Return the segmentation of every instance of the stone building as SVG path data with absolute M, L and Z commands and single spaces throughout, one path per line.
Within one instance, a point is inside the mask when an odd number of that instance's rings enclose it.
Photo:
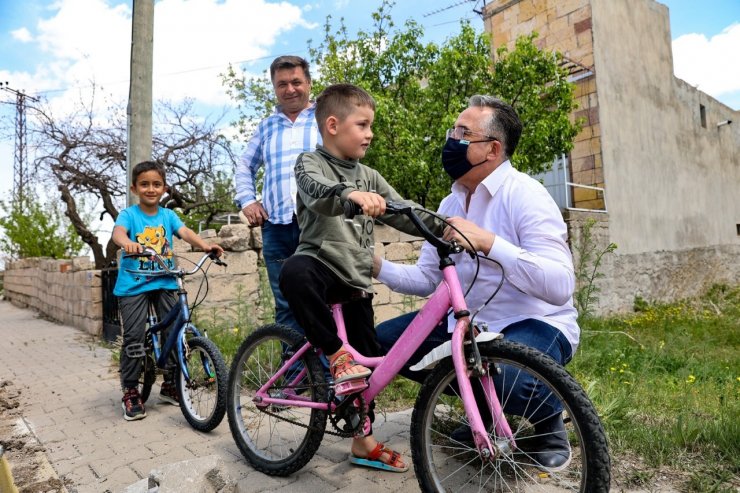
M 491 34 L 493 53 L 503 44 L 511 49 L 517 37 L 537 31 L 539 47 L 562 52 L 575 85 L 578 108 L 574 114 L 585 123 L 570 154 L 562 160 L 563 169 L 552 172 L 565 175 L 554 187 L 567 199 L 560 202 L 573 229 L 585 213 L 578 210 L 599 211 L 590 215 L 599 219 L 601 240 L 618 244 L 616 253 L 608 256 L 598 312 L 629 310 L 637 294 L 647 299 L 668 300 L 693 295 L 715 282 L 740 283 L 740 113 L 674 76 L 668 8 L 653 0 L 489 0 L 483 12 L 485 30 Z

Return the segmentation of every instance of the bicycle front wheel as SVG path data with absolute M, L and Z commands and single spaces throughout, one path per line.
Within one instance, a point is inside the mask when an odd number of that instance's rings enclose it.
M 188 379 L 182 370 L 178 370 L 177 388 L 180 399 L 180 407 L 186 419 L 194 429 L 205 432 L 210 431 L 219 425 L 225 415 L 226 407 L 226 384 L 228 376 L 228 371 L 222 356 L 216 345 L 210 340 L 203 337 L 194 337 L 187 341 L 188 350 L 184 352 L 182 365 L 188 371 Z
M 493 459 L 483 459 L 470 439 L 461 439 L 468 424 L 451 358 L 442 361 L 423 384 L 412 415 L 411 441 L 414 466 L 421 489 L 426 492 L 458 491 L 525 492 L 609 492 L 610 464 L 606 438 L 595 409 L 583 390 L 568 372 L 549 357 L 531 348 L 504 339 L 479 345 L 481 356 L 494 378 L 497 395 L 504 409 L 504 414 L 513 434 L 513 441 L 498 435 L 489 423 L 489 437 L 496 451 Z M 570 461 L 555 467 L 543 467 L 540 460 L 554 437 L 560 449 L 570 450 Z M 542 424 L 558 417 L 562 416 L 565 429 L 552 433 L 542 431 Z M 525 392 L 514 393 L 511 386 L 520 379 L 528 380 Z M 481 379 L 471 378 L 472 387 L 482 389 Z M 485 394 L 481 390 L 476 392 L 479 402 Z M 519 415 L 512 414 L 515 406 Z
M 234 439 L 242 454 L 252 467 L 269 475 L 286 476 L 300 469 L 310 461 L 322 441 L 326 424 L 327 414 L 325 410 L 302 407 L 270 405 L 259 405 L 259 399 L 256 394 L 305 341 L 302 335 L 286 326 L 272 324 L 256 330 L 241 345 L 233 361 L 229 377 L 228 396 L 228 413 L 229 425 Z M 288 369 L 285 375 L 277 379 L 267 391 L 271 397 L 286 399 L 305 400 L 326 403 L 327 390 L 322 367 L 316 354 L 310 349 L 295 367 Z M 301 372 L 306 375 L 302 378 L 298 378 Z

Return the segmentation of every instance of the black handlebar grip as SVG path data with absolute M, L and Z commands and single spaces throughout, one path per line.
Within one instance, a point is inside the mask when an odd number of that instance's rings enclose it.
M 362 209 L 359 205 L 355 203 L 350 200 L 346 200 L 343 205 L 344 211 L 344 216 L 348 219 L 353 219 L 357 215 L 362 215 Z

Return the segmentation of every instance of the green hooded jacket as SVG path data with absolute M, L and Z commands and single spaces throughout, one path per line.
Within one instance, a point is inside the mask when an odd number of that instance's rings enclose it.
M 297 196 L 297 215 L 301 231 L 299 245 L 295 253 L 315 257 L 329 268 L 341 279 L 351 287 L 372 293 L 372 273 L 374 242 L 374 219 L 361 214 L 350 220 L 345 218 L 343 205 L 352 191 L 375 192 L 388 201 L 400 202 L 420 207 L 414 203 L 403 199 L 385 180 L 379 173 L 356 160 L 346 161 L 335 157 L 319 144 L 315 151 L 302 153 L 298 158 L 295 167 L 295 174 L 298 191 Z M 406 216 L 387 214 L 374 218 L 382 223 L 412 235 L 419 236 L 419 232 Z M 435 235 L 441 236 L 445 224 L 426 213 L 421 218 Z

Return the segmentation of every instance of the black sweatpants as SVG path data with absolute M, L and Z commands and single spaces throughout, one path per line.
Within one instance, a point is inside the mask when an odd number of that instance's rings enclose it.
M 346 300 L 355 288 L 350 287 L 320 261 L 310 256 L 297 254 L 292 256 L 285 261 L 280 274 L 280 288 L 290 307 L 297 321 L 304 329 L 306 337 L 312 346 L 320 348 L 326 356 L 336 352 L 341 348 L 342 342 L 337 335 L 337 328 L 326 300 L 333 299 Z M 342 309 L 347 333 L 348 343 L 358 352 L 365 356 L 373 357 L 382 355 L 376 337 L 374 322 L 374 315 L 371 297 L 343 302 Z M 368 403 L 368 417 L 371 424 L 374 422 L 374 413 L 375 401 Z M 371 426 L 368 435 L 373 434 Z
M 126 348 L 134 344 L 144 344 L 146 327 L 147 307 L 149 300 L 153 300 L 159 321 L 162 321 L 172 307 L 177 301 L 177 292 L 166 290 L 154 290 L 139 295 L 118 297 L 118 299 L 123 328 L 123 339 L 120 357 L 121 384 L 123 389 L 137 387 L 142 370 L 142 358 L 132 358 L 127 355 Z M 165 379 L 170 375 L 176 364 L 175 357 L 171 354 L 167 364 Z M 169 329 L 160 338 L 161 345 L 164 346 Z
M 347 300 L 354 288 L 350 287 L 320 261 L 313 257 L 299 254 L 292 256 L 285 261 L 280 274 L 280 288 L 298 322 L 305 331 L 306 337 L 313 346 L 320 348 L 327 356 L 336 352 L 341 348 L 342 342 L 337 335 L 337 328 L 326 300 L 333 299 Z M 345 302 L 342 306 L 349 344 L 360 353 L 369 357 L 382 355 L 376 337 L 372 301 L 369 297 Z

